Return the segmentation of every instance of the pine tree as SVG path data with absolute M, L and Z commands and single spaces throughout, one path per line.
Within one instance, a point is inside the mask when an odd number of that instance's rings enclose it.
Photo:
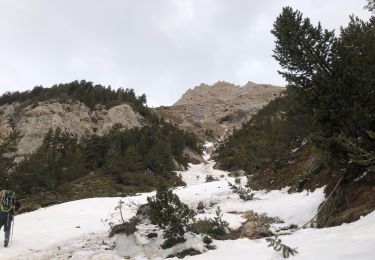
M 274 237 L 276 238 L 266 238 L 266 240 L 268 243 L 268 247 L 274 247 L 272 248 L 276 251 L 280 251 L 282 253 L 283 257 L 284 258 L 288 258 L 291 256 L 293 256 L 298 253 L 297 248 L 292 248 L 282 243 L 281 239 L 276 236 Z
M 3 140 L 0 144 L 0 189 L 4 189 L 8 187 L 9 187 L 10 184 L 9 179 L 11 171 L 13 170 L 16 165 L 14 163 L 15 152 L 17 151 L 17 144 L 20 138 L 21 138 L 21 134 L 18 130 L 14 130 L 6 137 Z
M 187 230 L 187 227 L 189 223 L 194 217 L 196 213 L 192 210 L 185 204 L 180 201 L 179 197 L 175 194 L 163 183 L 159 183 L 155 197 L 148 197 L 147 200 L 149 205 L 149 209 L 148 214 L 150 219 L 152 223 L 157 225 L 164 230 L 164 236 L 166 239 L 162 246 L 164 248 L 168 248 L 185 241 L 184 235 Z
M 367 5 L 363 8 L 369 10 L 370 12 L 374 12 L 375 10 L 375 0 L 367 0 Z
M 339 37 L 335 37 L 333 31 L 323 30 L 320 24 L 313 26 L 308 18 L 303 18 L 300 12 L 287 7 L 276 20 L 272 32 L 276 38 L 276 46 L 274 52 L 274 56 L 283 69 L 281 73 L 288 83 L 288 88 L 294 93 L 293 97 L 304 115 L 309 115 L 311 119 L 310 137 L 321 152 L 326 163 L 344 165 L 349 162 L 349 155 L 339 140 L 339 136 L 345 136 L 349 139 L 361 139 L 360 147 L 370 153 L 375 145 L 374 141 L 368 136 L 368 131 L 375 130 L 375 97 L 374 93 L 375 83 L 374 77 L 375 69 L 375 17 L 371 17 L 368 23 L 352 16 L 347 27 L 341 29 Z
M 332 62 L 335 57 L 332 48 L 336 43 L 336 39 L 333 31 L 323 30 L 320 24 L 313 26 L 308 18 L 303 18 L 302 13 L 295 11 L 290 7 L 285 7 L 282 12 L 276 20 L 272 32 L 276 38 L 276 44 L 273 57 L 279 62 L 283 70 L 279 72 L 288 82 L 288 87 L 294 89 L 298 93 L 303 92 L 300 96 L 301 102 L 305 102 L 308 112 L 312 111 L 314 107 L 310 106 L 315 102 L 319 103 L 320 95 L 319 91 L 321 87 L 327 87 L 321 85 L 326 78 L 330 78 L 332 73 Z

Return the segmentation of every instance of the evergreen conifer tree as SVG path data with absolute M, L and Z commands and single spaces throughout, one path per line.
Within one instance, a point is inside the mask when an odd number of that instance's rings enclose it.
M 192 210 L 185 204 L 180 201 L 179 197 L 175 194 L 163 183 L 159 183 L 157 190 L 156 196 L 147 198 L 149 205 L 149 209 L 148 214 L 150 219 L 152 223 L 157 225 L 164 230 L 164 236 L 166 239 L 162 246 L 164 248 L 168 248 L 185 241 L 184 235 L 187 230 L 187 227 L 189 223 L 194 217 L 196 213 Z
M 375 144 L 368 133 L 375 129 L 375 97 L 374 93 L 375 85 L 374 75 L 375 71 L 375 17 L 371 17 L 367 23 L 355 17 L 351 17 L 348 26 L 341 29 L 339 37 L 335 37 L 333 31 L 323 30 L 320 24 L 313 26 L 308 18 L 303 18 L 301 13 L 287 6 L 276 20 L 272 32 L 276 38 L 276 46 L 274 52 L 274 56 L 283 69 L 281 73 L 288 82 L 288 87 L 294 94 L 295 99 L 302 113 L 310 116 L 311 120 L 310 136 L 316 146 L 320 149 L 323 159 L 330 164 L 347 164 L 349 160 L 349 153 L 342 143 L 339 137 L 345 136 L 347 140 L 354 139 L 360 140 L 357 144 L 368 153 L 373 153 Z

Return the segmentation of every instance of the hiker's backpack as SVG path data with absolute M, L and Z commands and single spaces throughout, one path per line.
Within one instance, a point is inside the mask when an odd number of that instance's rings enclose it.
M 13 191 L 9 190 L 3 190 L 1 191 L 0 192 L 0 212 L 3 212 L 8 213 L 14 208 L 15 194 Z

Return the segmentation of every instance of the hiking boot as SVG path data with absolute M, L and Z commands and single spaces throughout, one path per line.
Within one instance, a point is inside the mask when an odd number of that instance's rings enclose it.
M 8 247 L 8 241 L 4 241 L 4 247 Z

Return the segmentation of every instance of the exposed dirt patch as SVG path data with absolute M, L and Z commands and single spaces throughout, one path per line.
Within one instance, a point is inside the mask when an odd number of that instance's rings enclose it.
M 358 220 L 362 216 L 369 214 L 375 209 L 375 178 L 371 176 L 366 176 L 359 181 L 355 182 L 344 183 L 334 194 L 332 199 L 327 204 L 325 208 L 318 217 L 318 227 L 326 227 L 340 225 L 343 223 L 349 223 Z M 330 191 L 331 187 L 327 187 L 325 192 Z
M 325 193 L 329 195 L 343 174 L 346 176 L 335 193 L 322 210 L 317 219 L 317 223 L 318 227 L 326 227 L 339 225 L 355 221 L 361 217 L 375 210 L 375 177 L 370 174 L 364 175 L 360 180 L 355 180 L 351 172 L 356 170 L 348 169 L 335 169 L 329 168 L 322 164 L 314 153 L 312 146 L 308 145 L 300 148 L 300 150 L 293 154 L 288 163 L 280 167 L 273 169 L 267 169 L 252 177 L 249 183 L 252 189 L 280 189 L 289 186 L 291 192 L 298 192 L 307 189 L 313 190 L 326 185 Z

